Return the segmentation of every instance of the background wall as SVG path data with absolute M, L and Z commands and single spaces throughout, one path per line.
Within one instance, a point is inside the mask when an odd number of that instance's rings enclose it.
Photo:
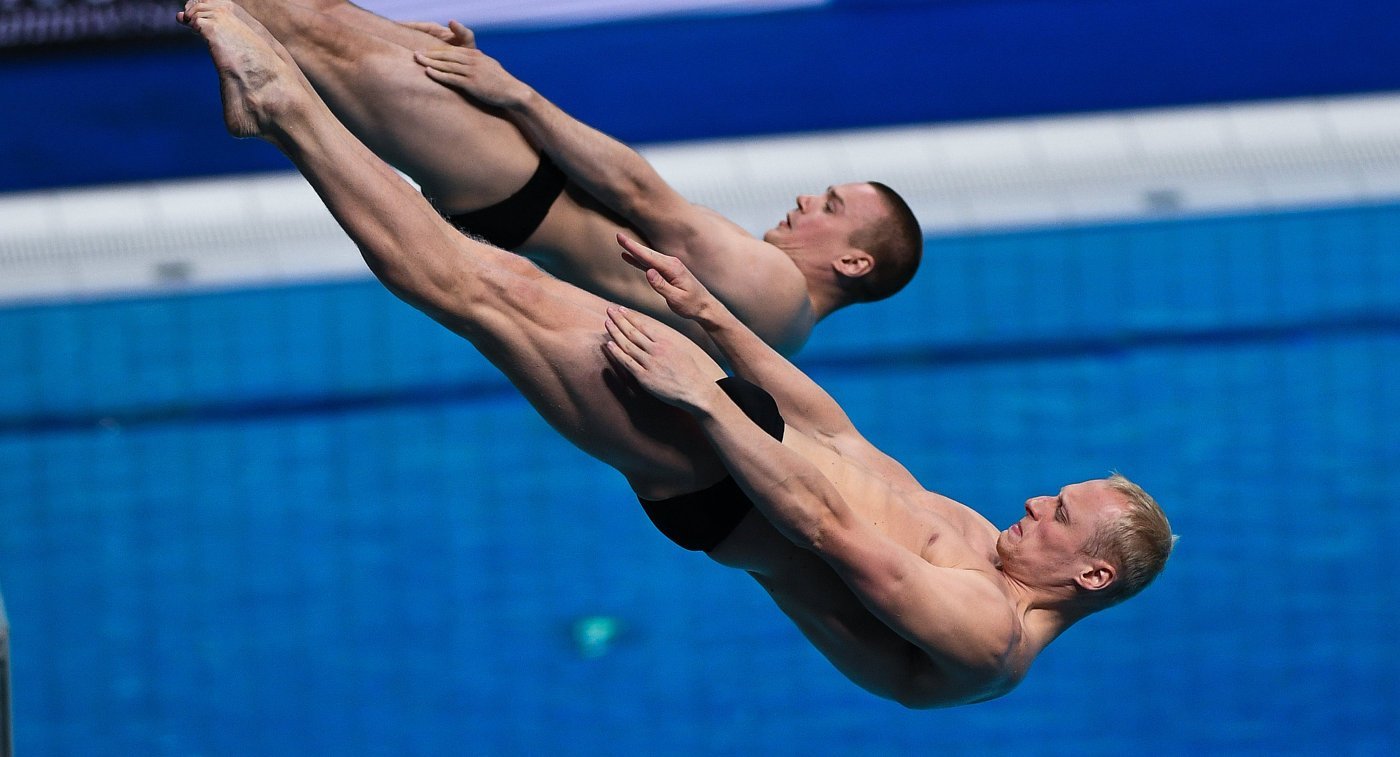
M 498 30 L 481 36 L 481 47 L 579 118 L 632 143 L 884 125 L 1339 94 L 1400 89 L 1400 13 L 1382 0 L 1130 0 L 848 0 L 817 7 L 755 15 L 664 18 L 539 30 Z M 224 135 L 214 75 L 199 40 L 181 36 L 129 50 L 87 46 L 13 56 L 0 63 L 0 100 L 15 108 L 0 123 L 0 191 L 286 169 L 287 161 L 266 144 L 232 141 Z M 469 4 L 447 12 L 471 24 Z

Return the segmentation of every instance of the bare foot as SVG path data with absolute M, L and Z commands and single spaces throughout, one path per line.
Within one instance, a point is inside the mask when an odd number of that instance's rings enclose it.
M 296 74 L 298 80 L 310 91 L 314 91 L 313 87 L 301 71 L 291 54 L 280 41 L 276 39 L 269 30 L 241 5 L 230 0 L 188 0 L 185 13 L 191 12 L 195 6 L 221 7 L 225 8 L 243 22 L 267 44 Z
M 279 117 L 308 94 L 301 87 L 297 70 L 289 66 L 259 34 L 241 19 L 232 4 L 195 0 L 177 18 L 204 37 L 219 75 L 227 128 L 233 136 L 268 138 Z

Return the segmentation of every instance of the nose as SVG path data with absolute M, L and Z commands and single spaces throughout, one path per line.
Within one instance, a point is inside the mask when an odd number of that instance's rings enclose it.
M 1049 498 L 1041 496 L 1028 499 L 1025 504 L 1025 511 L 1031 516 L 1033 520 L 1040 520 L 1040 515 L 1037 510 L 1039 505 Z
M 808 205 L 813 197 L 810 195 L 800 195 L 796 198 L 798 210 L 805 212 L 807 203 Z

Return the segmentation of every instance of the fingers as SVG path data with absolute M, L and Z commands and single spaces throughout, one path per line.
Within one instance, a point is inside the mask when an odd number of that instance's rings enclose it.
M 414 56 L 416 62 L 428 68 L 455 75 L 465 79 L 475 76 L 479 70 L 481 54 L 474 50 L 466 50 L 454 47 L 415 51 Z
M 610 343 L 616 344 L 626 354 L 639 357 L 645 354 L 621 328 L 612 318 L 611 313 L 604 324 L 605 328 L 610 338 Z
M 623 260 L 635 268 L 644 272 L 648 282 L 658 293 L 665 294 L 664 289 L 670 287 L 669 283 L 665 281 L 665 277 L 655 268 L 624 250 L 621 254 Z
M 427 75 L 437 81 L 447 84 L 465 84 L 470 78 L 471 69 L 470 65 L 458 58 L 456 49 L 420 51 L 415 52 L 415 62 L 423 66 Z
M 440 48 L 436 49 L 415 51 L 415 57 L 423 61 L 429 61 L 449 65 L 454 65 L 464 70 L 468 67 L 468 63 L 471 59 L 468 54 L 463 51 L 452 48 Z
M 607 353 L 613 360 L 633 376 L 639 378 L 646 373 L 651 358 L 646 350 L 636 342 L 618 322 L 613 319 L 613 313 L 609 312 L 609 317 L 604 324 L 610 339 L 605 345 Z
M 196 23 L 199 11 L 203 10 L 202 0 L 189 0 L 185 4 L 183 10 L 177 12 L 177 22 L 193 28 L 197 28 Z
M 462 47 L 472 48 L 476 48 L 474 32 L 457 21 L 453 20 L 449 22 L 449 29 L 452 34 L 452 43 Z
M 623 255 L 626 260 L 630 255 L 632 264 L 637 265 L 636 261 L 642 261 L 646 265 L 638 265 L 639 268 L 655 267 L 657 262 L 671 257 L 662 254 L 622 233 L 617 233 L 617 241 L 624 251 Z
M 672 281 L 683 275 L 687 270 L 678 258 L 657 251 L 632 239 L 625 234 L 619 233 L 616 240 L 623 249 L 622 257 L 628 263 L 641 270 L 655 269 L 668 281 Z
M 403 26 L 428 34 L 442 42 L 451 43 L 454 37 L 453 32 L 448 28 L 434 22 L 418 21 L 407 21 L 399 23 Z
M 648 282 L 656 292 L 664 297 L 669 301 L 672 294 L 682 293 L 684 291 L 675 286 L 657 269 L 651 268 L 646 271 L 646 277 Z
M 618 330 L 633 344 L 646 351 L 656 343 L 643 320 L 637 317 L 633 312 L 621 307 L 609 307 L 608 312 L 609 323 L 614 324 Z
M 630 374 L 635 377 L 644 372 L 645 368 L 622 347 L 616 342 L 610 341 L 605 344 L 605 354 L 617 365 Z
M 184 6 L 184 10 L 177 14 L 177 20 L 184 24 L 193 26 L 201 18 L 208 17 L 211 6 L 206 3 L 205 0 L 187 0 Z

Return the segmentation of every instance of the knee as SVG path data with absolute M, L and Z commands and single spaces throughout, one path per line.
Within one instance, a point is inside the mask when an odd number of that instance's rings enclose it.
M 460 239 L 457 261 L 463 267 L 453 275 L 455 296 L 461 301 L 492 310 L 518 310 L 527 312 L 537 308 L 545 296 L 541 280 L 546 275 L 532 264 L 516 255 L 466 237 Z
M 478 295 L 495 308 L 511 312 L 513 317 L 528 320 L 547 311 L 551 306 L 546 284 L 539 271 L 531 266 L 528 271 L 510 260 L 510 264 L 493 268 L 481 278 L 483 286 Z

